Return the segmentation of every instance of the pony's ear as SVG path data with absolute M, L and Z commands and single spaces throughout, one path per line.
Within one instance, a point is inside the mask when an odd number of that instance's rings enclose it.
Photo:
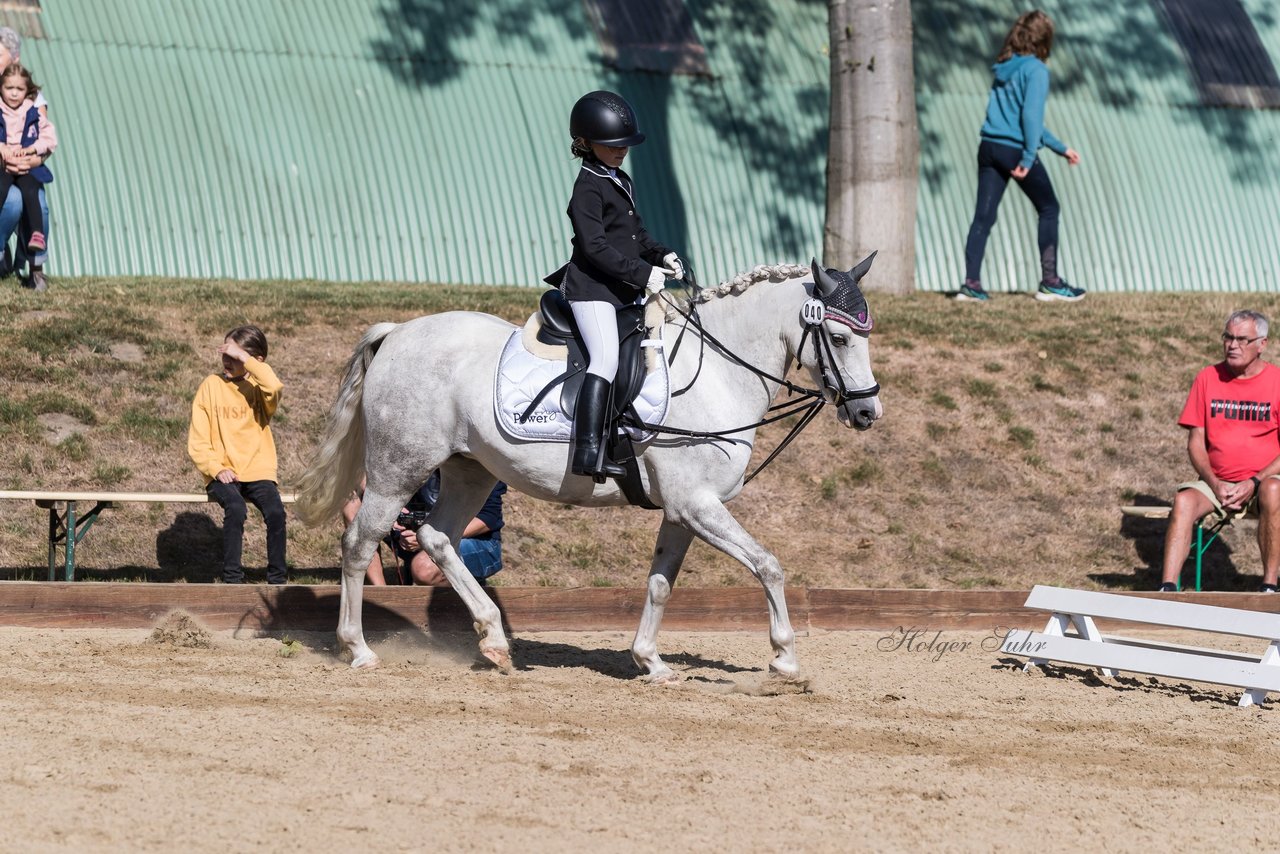
M 877 249 L 856 265 L 850 272 L 851 278 L 856 282 L 860 281 L 869 270 L 875 257 L 878 253 Z
M 839 288 L 839 283 L 833 279 L 819 263 L 815 257 L 811 262 L 811 269 L 813 274 L 815 286 L 814 293 L 818 298 L 826 300 L 836 293 Z

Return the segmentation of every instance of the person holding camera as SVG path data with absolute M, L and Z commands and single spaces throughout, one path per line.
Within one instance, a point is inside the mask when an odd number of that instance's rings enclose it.
M 449 586 L 443 572 L 417 542 L 416 531 L 439 498 L 440 476 L 438 470 L 433 473 L 402 510 L 392 529 L 384 540 L 396 558 L 392 583 Z M 502 569 L 501 529 L 504 525 L 502 499 L 507 490 L 506 484 L 498 481 L 477 516 L 468 523 L 458 547 L 459 556 L 473 576 L 482 583 Z M 380 553 L 375 553 L 367 570 L 368 584 L 382 586 L 388 583 Z M 353 496 L 343 508 L 344 522 L 349 525 L 361 505 L 360 493 Z

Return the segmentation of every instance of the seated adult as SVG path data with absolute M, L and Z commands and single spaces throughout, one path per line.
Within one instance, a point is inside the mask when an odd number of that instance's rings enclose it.
M 1280 447 L 1280 369 L 1262 360 L 1270 324 L 1264 315 L 1251 311 L 1236 311 L 1228 317 L 1222 337 L 1225 360 L 1202 370 L 1196 377 L 1178 423 L 1188 431 L 1188 457 L 1200 480 L 1179 485 L 1166 534 L 1161 592 L 1176 592 L 1183 564 L 1188 556 L 1195 523 L 1211 513 L 1218 519 L 1256 509 L 1260 517 L 1258 535 L 1263 567 L 1261 591 L 1275 593 L 1280 569 Z
M 42 269 L 47 259 L 47 248 L 28 259 L 26 247 L 31 237 L 22 217 L 23 205 L 20 190 L 15 186 L 11 188 L 0 204 L 0 277 L 6 277 L 30 264 L 32 274 L 23 280 L 24 287 L 43 290 L 45 284 Z M 0 146 L 0 168 L 16 174 L 24 174 L 43 164 L 48 155 L 24 154 L 11 153 Z M 0 27 L 0 68 L 6 68 L 12 62 L 20 61 L 21 37 L 10 27 Z M 47 242 L 49 230 L 49 211 L 45 192 L 43 188 L 38 192 L 44 234 Z M 34 100 L 42 118 L 47 118 L 47 102 L 41 92 Z M 11 254 L 9 242 L 16 229 L 18 234 L 17 249 Z
M 458 547 L 458 554 L 471 574 L 482 583 L 502 569 L 501 529 L 504 525 L 502 499 L 508 487 L 500 480 L 495 486 L 477 516 L 468 523 Z M 415 532 L 397 523 L 385 539 L 396 559 L 392 582 L 447 587 L 449 582 L 441 570 L 419 544 Z M 438 499 L 440 480 L 438 469 L 410 500 L 403 512 L 429 513 Z M 383 565 L 380 553 L 375 553 L 367 570 L 368 584 L 381 586 L 388 584 L 388 574 Z M 349 525 L 361 503 L 362 490 L 350 499 L 343 509 L 344 522 Z

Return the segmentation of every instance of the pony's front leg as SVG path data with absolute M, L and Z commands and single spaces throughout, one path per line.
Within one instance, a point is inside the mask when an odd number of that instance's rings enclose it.
M 676 581 L 681 565 L 693 538 L 693 532 L 664 519 L 659 531 L 648 581 L 647 596 L 642 615 L 632 646 L 633 659 L 639 667 L 647 672 L 649 683 L 660 685 L 678 682 L 680 677 L 659 657 L 657 646 L 657 638 L 666 605 Z
M 770 614 L 770 641 L 775 654 L 770 666 L 771 672 L 789 681 L 801 681 L 795 647 L 795 635 L 789 619 L 784 592 L 784 573 L 776 557 L 747 533 L 719 500 L 713 497 L 706 497 L 684 507 L 678 518 L 686 526 L 707 543 L 747 566 L 764 587 Z
M 379 665 L 379 658 L 366 643 L 362 627 L 362 603 L 363 585 L 366 569 L 377 547 L 378 539 L 366 543 L 359 535 L 359 523 L 357 519 L 348 529 L 343 539 L 343 559 L 339 622 L 337 632 L 339 642 L 352 652 L 351 667 L 357 669 L 373 669 Z

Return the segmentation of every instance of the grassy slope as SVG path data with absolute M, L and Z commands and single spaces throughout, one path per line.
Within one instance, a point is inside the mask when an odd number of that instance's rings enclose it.
M 1189 474 L 1176 417 L 1195 370 L 1221 355 L 1214 336 L 1231 308 L 1256 307 L 1275 317 L 1280 295 L 1093 296 L 1079 305 L 1044 305 L 1025 297 L 1003 297 L 988 305 L 959 305 L 935 295 L 871 298 L 877 321 L 873 347 L 886 416 L 872 431 L 856 434 L 825 414 L 730 506 L 741 522 L 782 560 L 792 584 L 843 587 L 1025 587 L 1038 582 L 1119 589 L 1150 586 L 1161 546 L 1162 523 L 1121 522 L 1117 506 L 1137 500 L 1169 500 L 1171 485 Z M 43 299 L 6 284 L 0 292 L 0 340 L 8 356 L 0 370 L 0 488 L 114 488 L 138 491 L 195 491 L 202 483 L 184 454 L 189 398 L 202 377 L 216 368 L 215 348 L 225 330 L 246 321 L 262 324 L 271 339 L 271 362 L 287 386 L 275 427 L 285 490 L 304 469 L 351 348 L 367 324 L 453 308 L 478 309 L 521 322 L 533 307 L 536 291 L 410 285 L 134 280 L 61 280 Z M 582 510 L 511 495 L 505 541 L 508 568 L 497 578 L 506 585 L 641 585 L 658 520 L 656 514 L 630 509 Z M 110 511 L 80 546 L 79 561 L 86 577 L 209 580 L 216 566 L 218 515 L 202 507 L 132 505 Z M 45 517 L 31 505 L 0 501 L 0 578 L 43 578 Z M 1259 572 L 1251 522 L 1230 533 L 1210 564 L 1210 587 L 1251 590 Z M 312 530 L 290 527 L 290 561 L 298 578 L 334 579 L 338 554 L 338 526 Z M 698 543 L 689 555 L 681 583 L 705 586 L 752 583 L 742 567 Z M 81 436 L 51 445 L 41 419 L 61 412 L 89 426 Z M 250 521 L 245 563 L 262 564 L 261 524 Z M 768 451 L 786 428 L 764 430 L 758 452 Z

